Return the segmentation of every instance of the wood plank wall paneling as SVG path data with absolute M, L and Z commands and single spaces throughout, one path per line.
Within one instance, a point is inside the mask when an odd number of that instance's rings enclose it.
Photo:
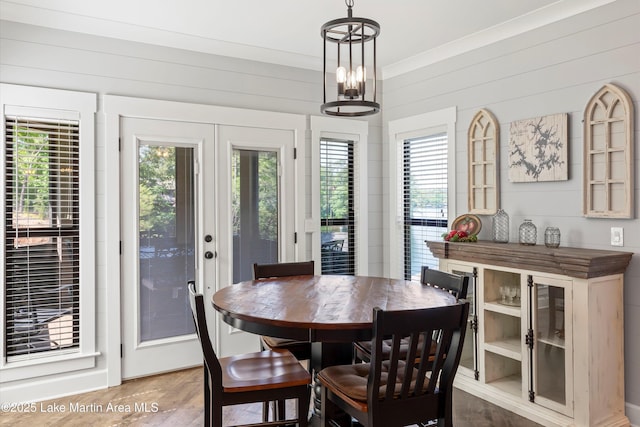
M 561 231 L 561 246 L 627 251 L 635 253 L 625 274 L 625 381 L 627 410 L 637 414 L 640 400 L 640 336 L 635 332 L 640 325 L 640 196 L 640 40 L 640 3 L 636 0 L 619 0 L 608 5 L 547 26 L 385 81 L 383 113 L 387 121 L 455 106 L 457 110 L 456 137 L 456 201 L 458 212 L 451 213 L 451 218 L 467 212 L 467 130 L 473 115 L 481 108 L 486 108 L 496 116 L 501 129 L 499 163 L 501 207 L 510 215 L 510 238 L 517 243 L 518 226 L 525 218 L 531 218 L 538 229 L 538 244 L 543 244 L 544 230 L 547 226 L 558 226 Z M 587 219 L 582 216 L 582 116 L 587 102 L 604 84 L 613 82 L 630 93 L 635 106 L 635 218 L 630 220 Z M 511 121 L 561 112 L 569 113 L 569 180 L 543 183 L 509 183 L 508 178 L 508 154 L 509 126 Z M 625 247 L 610 247 L 610 227 L 624 227 Z M 481 216 L 484 225 L 479 239 L 491 239 L 491 216 Z

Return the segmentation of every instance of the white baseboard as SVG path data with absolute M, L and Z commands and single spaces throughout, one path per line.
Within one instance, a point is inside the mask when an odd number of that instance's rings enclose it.
M 93 370 L 90 372 L 71 375 L 66 375 L 62 378 L 42 379 L 33 379 L 26 381 L 16 382 L 16 384 L 6 383 L 0 386 L 1 403 L 21 403 L 34 402 L 55 399 L 61 397 L 103 389 L 108 387 L 107 378 L 107 374 L 105 370 L 97 371 Z
M 634 405 L 627 402 L 625 404 L 625 411 L 626 415 L 630 421 L 631 427 L 640 427 L 640 406 Z

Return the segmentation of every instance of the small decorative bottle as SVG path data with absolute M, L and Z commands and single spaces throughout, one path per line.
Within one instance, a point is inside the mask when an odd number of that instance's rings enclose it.
M 537 231 L 536 226 L 532 223 L 530 219 L 525 219 L 523 223 L 519 226 L 519 243 L 525 245 L 535 245 L 537 240 Z
M 560 230 L 556 227 L 547 227 L 545 230 L 545 246 L 552 248 L 557 248 L 560 244 L 560 236 L 561 238 Z
M 507 213 L 502 209 L 498 209 L 497 213 L 492 217 L 493 237 L 493 241 L 501 243 L 508 243 L 509 239 L 509 217 Z

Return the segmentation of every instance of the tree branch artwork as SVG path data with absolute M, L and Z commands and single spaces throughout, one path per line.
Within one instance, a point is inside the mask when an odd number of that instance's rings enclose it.
M 512 122 L 510 128 L 509 153 L 509 181 L 516 182 L 560 181 L 568 179 L 567 138 L 567 129 L 568 115 L 564 113 L 551 115 L 516 121 Z

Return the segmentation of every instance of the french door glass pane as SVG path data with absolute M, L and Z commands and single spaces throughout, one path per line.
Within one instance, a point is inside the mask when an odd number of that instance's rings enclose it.
M 271 151 L 242 150 L 234 149 L 232 156 L 232 191 L 233 255 L 233 283 L 253 279 L 253 263 L 275 263 L 279 262 L 278 251 L 279 220 L 278 173 L 277 152 Z
M 535 388 L 536 396 L 540 396 L 562 404 L 566 404 L 565 375 L 565 349 L 564 312 L 565 290 L 561 287 L 540 284 L 536 284 L 536 296 L 537 300 L 536 323 L 537 338 L 534 349 L 536 359 Z
M 139 145 L 139 181 L 138 185 L 139 207 L 139 261 L 140 271 L 139 294 L 140 338 L 142 342 L 194 333 L 194 326 L 188 300 L 186 282 L 195 278 L 195 230 L 193 149 L 160 145 Z

